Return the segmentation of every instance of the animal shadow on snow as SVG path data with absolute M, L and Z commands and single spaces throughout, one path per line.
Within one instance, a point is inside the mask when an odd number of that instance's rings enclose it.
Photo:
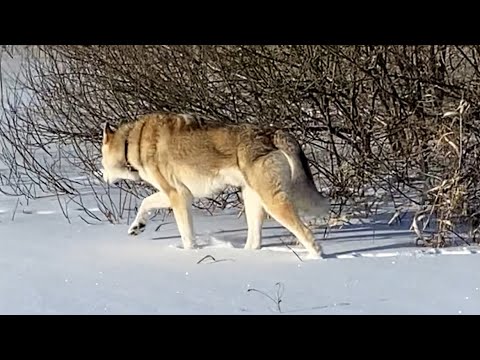
M 359 241 L 358 248 L 350 246 L 348 251 L 336 252 L 332 253 L 327 250 L 323 257 L 334 257 L 354 251 L 358 253 L 385 250 L 391 250 L 411 247 L 415 247 L 414 234 L 409 228 L 413 217 L 413 213 L 406 213 L 401 217 L 401 222 L 395 221 L 390 224 L 387 224 L 393 216 L 393 212 L 388 212 L 365 218 L 357 218 L 351 223 L 330 228 L 325 237 L 325 225 L 312 228 L 316 241 L 326 245 L 337 243 Z M 198 247 L 202 248 L 224 244 L 231 248 L 243 249 L 247 236 L 247 229 L 246 225 L 238 228 L 227 229 L 198 234 Z M 262 248 L 289 246 L 295 249 L 302 249 L 302 246 L 298 244 L 292 234 L 282 226 L 273 220 L 269 220 L 263 227 Z M 174 235 L 153 237 L 154 240 L 181 239 L 178 233 Z M 366 240 L 373 240 L 372 246 L 364 246 Z M 387 243 L 381 244 L 382 240 Z

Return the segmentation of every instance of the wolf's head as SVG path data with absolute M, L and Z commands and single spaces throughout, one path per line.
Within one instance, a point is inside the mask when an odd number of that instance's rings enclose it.
M 102 157 L 103 175 L 104 181 L 109 184 L 113 184 L 122 179 L 138 181 L 141 179 L 138 173 L 129 163 L 127 157 L 127 136 L 121 136 L 118 131 L 113 130 L 109 123 L 107 122 L 103 126 Z

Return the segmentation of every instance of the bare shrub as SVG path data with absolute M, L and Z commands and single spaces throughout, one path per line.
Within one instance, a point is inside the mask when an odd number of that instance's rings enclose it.
M 119 194 L 112 197 L 98 175 L 102 124 L 106 119 L 115 124 L 133 119 L 137 115 L 154 111 L 192 112 L 227 122 L 282 126 L 298 136 L 309 158 L 318 187 L 327 190 L 337 205 L 335 211 L 338 216 L 359 212 L 369 217 L 379 205 L 391 202 L 397 215 L 412 209 L 417 212 L 413 228 L 425 243 L 444 246 L 452 234 L 468 233 L 471 240 L 478 231 L 478 156 L 479 50 L 476 46 L 165 46 L 40 46 L 30 50 L 36 56 L 28 56 L 18 85 L 3 104 L 4 114 L 0 124 L 0 134 L 4 142 L 3 161 L 10 164 L 10 173 L 1 175 L 3 183 L 14 183 L 15 194 L 38 197 L 37 190 L 66 194 L 75 202 L 82 205 L 81 194 L 94 193 L 105 218 L 116 223 L 134 208 L 134 202 L 152 190 L 144 184 L 123 183 Z M 214 199 L 200 200 L 194 205 L 208 211 L 241 206 L 242 201 L 237 189 L 230 189 Z M 434 237 L 424 234 L 427 222 L 438 231 Z M 75 169 L 83 178 L 72 178 L 70 169 Z M 462 224 L 469 224 L 467 230 L 454 230 Z

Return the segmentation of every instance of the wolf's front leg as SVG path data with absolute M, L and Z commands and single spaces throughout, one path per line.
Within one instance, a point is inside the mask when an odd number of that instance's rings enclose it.
M 148 212 L 154 209 L 167 208 L 171 207 L 169 198 L 162 192 L 158 192 L 147 197 L 143 200 L 139 209 L 136 217 L 134 221 L 131 225 L 128 231 L 128 235 L 137 235 L 145 230 L 146 224 L 148 217 Z
M 196 247 L 194 236 L 194 232 L 193 227 L 191 210 L 192 202 L 192 196 L 186 191 L 175 191 L 170 194 L 170 200 L 179 232 L 180 233 L 184 249 L 191 249 Z

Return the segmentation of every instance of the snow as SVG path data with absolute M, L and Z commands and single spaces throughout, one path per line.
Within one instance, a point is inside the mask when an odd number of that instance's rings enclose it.
M 291 235 L 273 220 L 268 220 L 263 228 L 264 247 L 258 251 L 242 249 L 247 235 L 245 219 L 232 210 L 211 216 L 198 211 L 194 212 L 194 224 L 198 237 L 199 249 L 184 251 L 173 217 L 157 217 L 147 224 L 145 232 L 136 237 L 127 235 L 128 222 L 125 218 L 121 224 L 97 223 L 88 224 L 79 217 L 89 218 L 71 203 L 68 210 L 69 222 L 63 215 L 56 196 L 27 201 L 0 194 L 0 314 L 295 314 L 480 314 L 480 278 L 474 275 L 480 272 L 480 251 L 478 247 L 462 245 L 440 250 L 416 247 L 414 235 L 409 229 L 412 217 L 405 216 L 400 224 L 388 224 L 393 214 L 386 208 L 375 217 L 354 219 L 351 224 L 332 228 L 326 236 L 323 228 L 315 229 L 316 238 L 324 248 L 324 259 L 309 259 L 301 246 L 293 244 Z M 91 212 L 99 213 L 98 205 L 87 196 L 83 200 Z M 78 174 L 70 174 L 72 179 L 78 180 Z M 0 163 L 0 171 L 5 171 L 5 164 Z
M 413 236 L 400 227 L 375 224 L 375 238 L 372 227 L 366 226 L 331 230 L 327 239 L 323 239 L 323 229 L 317 229 L 316 234 L 324 249 L 325 259 L 309 260 L 301 246 L 294 245 L 288 232 L 272 220 L 264 225 L 265 248 L 255 251 L 242 249 L 246 236 L 245 220 L 233 214 L 207 215 L 197 212 L 194 217 L 200 248 L 193 250 L 183 250 L 173 218 L 167 217 L 159 230 L 155 231 L 162 219 L 153 219 L 141 235 L 133 237 L 127 235 L 128 224 L 85 224 L 72 209 L 70 225 L 53 203 L 42 199 L 18 206 L 12 221 L 15 199 L 0 197 L 0 313 L 7 314 L 460 314 L 480 314 L 480 278 L 470 275 L 480 270 L 478 247 L 450 248 L 438 251 L 415 247 Z M 277 286 L 284 286 L 279 309 L 276 300 Z M 290 250 L 284 243 L 290 243 Z

